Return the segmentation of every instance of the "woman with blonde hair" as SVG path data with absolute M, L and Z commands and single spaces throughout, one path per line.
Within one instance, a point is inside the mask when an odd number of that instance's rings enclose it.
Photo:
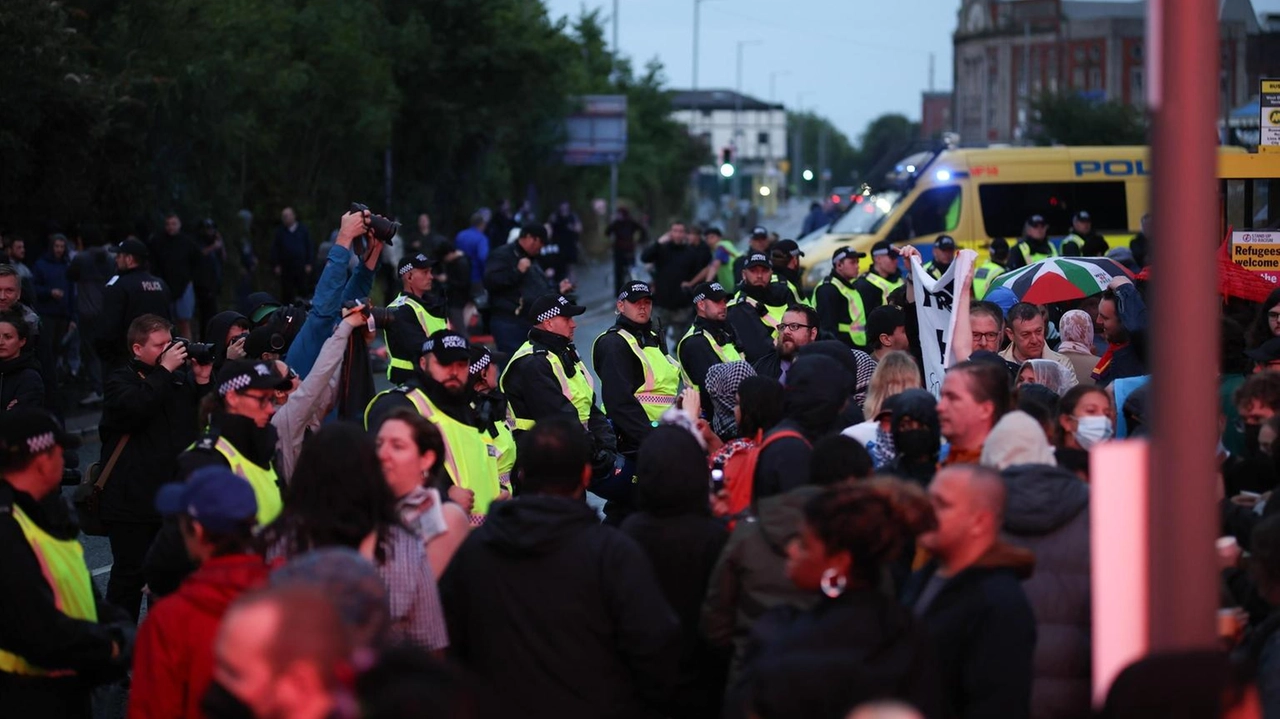
M 920 370 L 913 357 L 906 352 L 894 351 L 885 355 L 877 365 L 871 379 L 866 399 L 863 406 L 865 421 L 845 429 L 842 433 L 859 441 L 870 451 L 877 470 L 887 465 L 896 457 L 889 429 L 891 417 L 881 422 L 878 416 L 888 398 L 908 390 L 922 388 Z

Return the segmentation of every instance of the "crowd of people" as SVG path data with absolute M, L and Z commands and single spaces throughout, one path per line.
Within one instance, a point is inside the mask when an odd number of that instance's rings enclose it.
M 1066 718 L 1091 716 L 1090 453 L 1103 442 L 1147 433 L 1147 313 L 1142 286 L 1120 274 L 1100 296 L 1043 306 L 989 284 L 1017 257 L 1037 257 L 1036 220 L 1015 246 L 992 242 L 991 259 L 955 280 L 950 364 L 935 394 L 926 389 L 914 271 L 940 278 L 955 260 L 955 241 L 940 237 L 928 264 L 911 245 L 835 250 L 828 279 L 811 291 L 800 280 L 800 245 L 756 226 L 740 248 L 718 230 L 676 222 L 653 241 L 624 213 L 611 224 L 618 280 L 613 325 L 579 349 L 574 263 L 581 224 L 565 204 L 545 223 L 480 212 L 453 241 L 432 232 L 429 215 L 394 240 L 369 210 L 350 211 L 323 252 L 289 210 L 270 256 L 281 294 L 250 293 L 241 313 L 204 306 L 205 261 L 223 249 L 184 240 L 173 216 L 157 246 L 131 236 L 114 247 L 116 272 L 103 278 L 94 349 L 103 369 L 102 451 L 68 505 L 61 492 L 66 453 L 80 443 L 49 409 L 41 337 L 71 330 L 79 287 L 41 295 L 32 309 L 17 265 L 0 265 L 0 469 L 0 712 L 7 716 L 90 716 L 95 687 L 126 687 L 129 717 L 481 717 L 513 712 L 550 717 Z M 1236 621 L 1222 637 L 1238 663 L 1218 655 L 1180 657 L 1176 671 L 1198 662 L 1216 716 L 1279 716 L 1280 521 L 1270 500 L 1280 466 L 1280 289 L 1263 306 L 1231 305 L 1222 321 L 1222 601 Z M 1152 693 L 1132 688 L 1167 665 L 1140 663 L 1120 677 L 1104 709 L 1108 716 L 1161 716 L 1157 707 L 1207 701 L 1189 685 Z M 78 538 L 81 530 L 108 537 L 113 560 L 105 597 L 95 592 Z M 382 309 L 367 300 L 390 256 L 396 297 Z M 377 392 L 369 346 L 383 336 L 391 388 Z M 479 342 L 477 300 L 487 312 L 494 348 Z M 1078 225 L 1082 254 L 1106 250 Z M 653 283 L 638 278 L 635 262 L 651 264 Z

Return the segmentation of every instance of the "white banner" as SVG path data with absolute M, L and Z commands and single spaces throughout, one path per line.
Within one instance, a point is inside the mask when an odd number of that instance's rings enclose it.
M 925 388 L 938 397 L 946 368 L 954 363 L 951 342 L 955 327 L 955 317 L 953 312 L 954 286 L 957 280 L 963 280 L 976 260 L 977 253 L 971 250 L 960 250 L 947 272 L 941 278 L 936 280 L 925 271 L 918 258 L 912 258 L 911 265 L 915 301 L 919 320 L 920 338 L 924 367 Z

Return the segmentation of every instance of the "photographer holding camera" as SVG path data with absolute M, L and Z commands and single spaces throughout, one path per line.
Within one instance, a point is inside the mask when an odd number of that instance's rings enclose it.
M 177 469 L 177 455 L 198 436 L 197 411 L 202 396 L 211 388 L 212 364 L 199 364 L 189 360 L 187 343 L 173 340 L 170 321 L 151 313 L 134 319 L 127 332 L 133 359 L 110 374 L 106 380 L 104 406 L 99 428 L 102 441 L 101 461 L 105 480 L 101 500 L 101 519 L 106 525 L 114 562 L 107 591 L 108 600 L 126 611 L 137 621 L 144 582 L 142 571 L 143 560 L 162 522 L 154 507 L 155 494 L 161 485 L 172 480 Z
M 388 379 L 395 384 L 402 384 L 414 377 L 423 344 L 435 332 L 447 328 L 447 309 L 441 298 L 432 291 L 434 262 L 422 253 L 404 257 L 396 270 L 402 284 L 402 292 L 386 307 L 394 313 L 392 323 L 384 329 L 384 337 L 389 357 Z
M 311 307 L 303 324 L 288 349 L 288 361 L 291 368 L 305 378 L 315 364 L 322 345 L 332 334 L 335 326 L 341 318 L 341 308 L 344 303 L 366 297 L 371 293 L 374 277 L 374 272 L 385 243 L 389 243 L 399 225 L 372 213 L 361 205 L 354 205 L 352 211 L 343 216 L 335 243 L 329 252 L 314 293 Z M 353 251 L 363 255 L 363 261 L 348 278 L 348 267 Z

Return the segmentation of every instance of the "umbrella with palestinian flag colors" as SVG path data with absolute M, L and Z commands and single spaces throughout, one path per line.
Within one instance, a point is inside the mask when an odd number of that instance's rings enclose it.
M 1021 301 L 1036 304 L 1046 304 L 1079 299 L 1102 293 L 1115 278 L 1122 276 L 1133 279 L 1133 273 L 1117 262 L 1109 258 L 1087 257 L 1055 257 L 1046 259 L 999 276 L 991 284 L 988 293 L 998 287 L 1005 287 L 1012 291 Z

